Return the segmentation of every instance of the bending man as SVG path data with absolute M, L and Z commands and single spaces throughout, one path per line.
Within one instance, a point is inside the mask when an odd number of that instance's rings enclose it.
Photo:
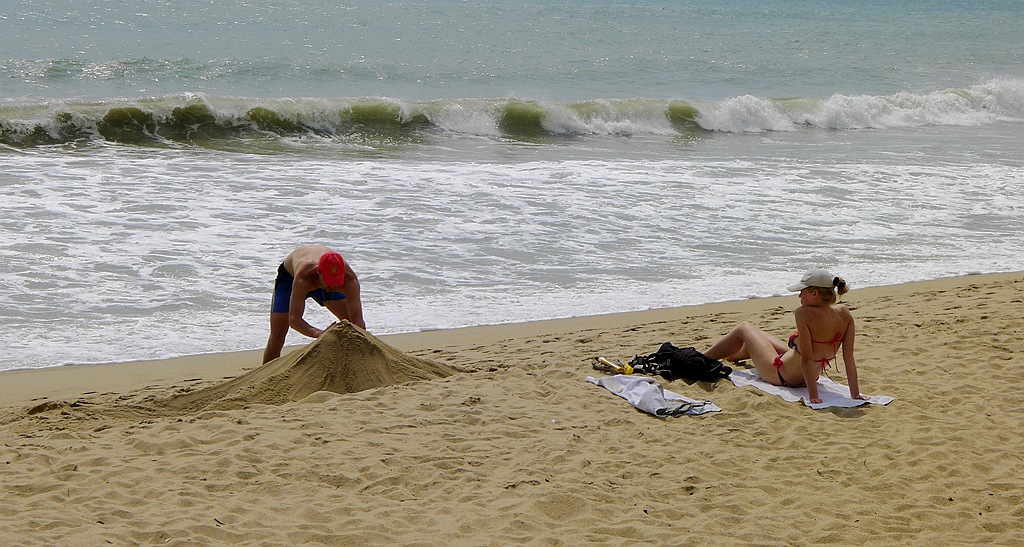
M 347 320 L 364 329 L 358 279 L 341 255 L 322 245 L 307 245 L 298 248 L 287 256 L 279 267 L 274 290 L 270 318 L 270 334 L 263 358 L 263 364 L 280 356 L 289 328 L 312 338 L 318 338 L 324 331 L 309 324 L 303 317 L 306 298 L 312 298 L 319 304 L 325 307 L 340 320 Z

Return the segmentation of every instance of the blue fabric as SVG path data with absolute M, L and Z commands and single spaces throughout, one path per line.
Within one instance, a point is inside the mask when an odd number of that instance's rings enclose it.
M 290 302 L 293 282 L 294 278 L 285 268 L 283 262 L 279 267 L 277 276 L 275 283 L 271 309 L 271 313 L 288 313 L 290 309 Z M 343 300 L 346 295 L 342 292 L 325 291 L 324 289 L 319 288 L 308 292 L 306 297 L 314 299 L 320 306 L 324 306 L 327 301 Z

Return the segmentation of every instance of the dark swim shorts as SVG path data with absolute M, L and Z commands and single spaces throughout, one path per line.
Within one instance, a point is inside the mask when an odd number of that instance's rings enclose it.
M 288 313 L 290 308 L 290 300 L 294 278 L 285 268 L 283 262 L 279 267 L 273 294 L 271 313 Z M 318 288 L 307 293 L 307 298 L 312 298 L 321 306 L 325 306 L 325 302 L 345 299 L 345 294 L 342 292 L 331 292 Z

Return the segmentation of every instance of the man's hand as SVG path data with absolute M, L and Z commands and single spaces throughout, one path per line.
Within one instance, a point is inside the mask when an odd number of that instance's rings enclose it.
M 316 338 L 317 338 L 321 337 L 324 333 L 332 327 L 337 324 L 336 320 L 335 322 L 333 322 L 324 329 L 320 331 Z

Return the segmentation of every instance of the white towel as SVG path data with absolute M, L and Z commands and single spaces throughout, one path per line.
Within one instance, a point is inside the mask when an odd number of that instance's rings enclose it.
M 808 396 L 807 387 L 786 387 L 773 385 L 761 379 L 755 369 L 742 370 L 736 369 L 728 376 L 737 387 L 751 386 L 768 393 L 777 395 L 789 402 L 803 401 L 805 405 L 813 409 L 821 409 L 831 407 L 841 407 L 846 408 L 859 406 L 866 403 L 886 405 L 893 401 L 893 397 L 881 395 L 870 396 L 869 400 L 862 400 L 854 399 L 849 396 L 849 388 L 828 378 L 819 378 L 818 385 L 819 397 L 823 402 L 812 404 L 808 402 Z
M 675 415 L 697 415 L 709 412 L 721 411 L 721 409 L 709 401 L 700 401 L 688 398 L 671 391 L 665 390 L 659 381 L 650 377 L 631 375 L 616 375 L 601 378 L 587 377 L 586 381 L 605 388 L 611 392 L 625 399 L 632 405 L 640 410 L 659 417 L 665 417 Z

